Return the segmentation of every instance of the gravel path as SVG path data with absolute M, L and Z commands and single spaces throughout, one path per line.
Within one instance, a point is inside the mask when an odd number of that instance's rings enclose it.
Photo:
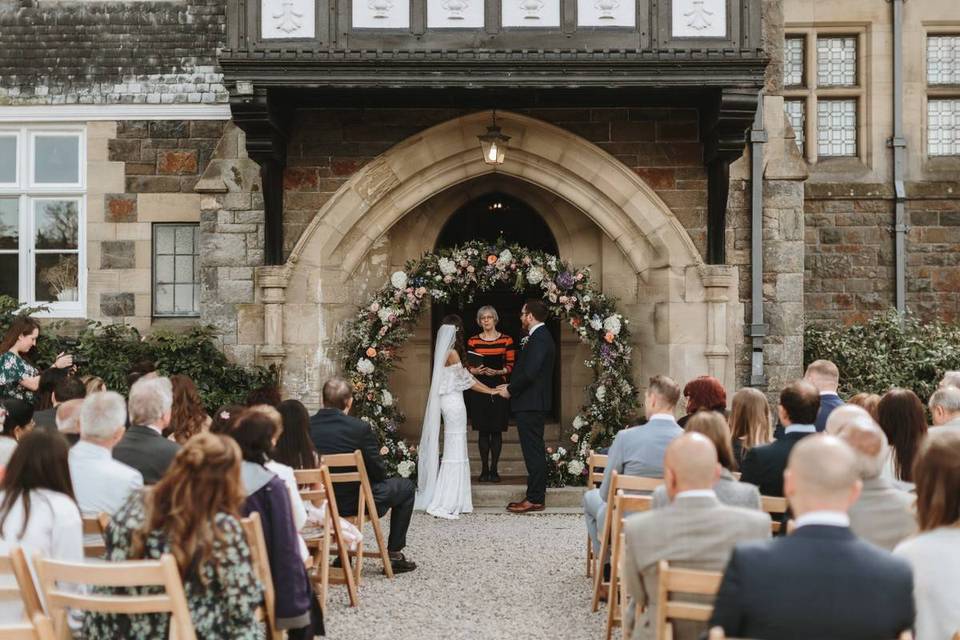
M 605 621 L 605 609 L 593 615 L 590 611 L 590 584 L 585 575 L 585 531 L 581 515 L 555 515 L 467 514 L 457 521 L 446 521 L 416 512 L 408 536 L 407 556 L 419 565 L 415 571 L 387 580 L 377 569 L 372 559 L 366 559 L 358 609 L 349 608 L 344 586 L 332 585 L 326 620 L 328 636 L 333 639 L 436 640 L 460 639 L 495 640 L 571 639 L 588 640 L 602 637 Z

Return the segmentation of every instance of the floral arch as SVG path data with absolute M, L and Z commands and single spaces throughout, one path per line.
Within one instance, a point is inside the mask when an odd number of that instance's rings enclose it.
M 518 246 L 478 241 L 430 253 L 406 263 L 404 270 L 393 273 L 388 283 L 375 293 L 348 326 L 341 345 L 343 368 L 354 384 L 354 415 L 370 424 L 378 433 L 389 469 L 403 477 L 416 476 L 416 447 L 407 445 L 398 434 L 398 427 L 405 419 L 388 387 L 388 376 L 398 360 L 397 349 L 410 337 L 428 299 L 465 302 L 498 284 L 510 284 L 520 295 L 535 287 L 552 315 L 564 319 L 590 348 L 591 358 L 583 363 L 594 371 L 594 380 L 585 391 L 586 400 L 573 420 L 569 446 L 543 452 L 548 457 L 549 485 L 584 484 L 587 472 L 585 459 L 589 450 L 608 445 L 636 407 L 636 391 L 632 383 L 631 349 L 627 319 L 617 312 L 615 300 L 604 295 L 592 282 L 589 267 L 576 268 L 556 256 Z

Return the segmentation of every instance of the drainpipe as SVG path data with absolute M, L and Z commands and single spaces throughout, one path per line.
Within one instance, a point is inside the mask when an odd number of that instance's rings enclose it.
M 763 145 L 767 140 L 767 133 L 764 128 L 764 97 L 761 92 L 758 106 L 750 133 L 751 156 L 751 322 L 747 331 L 752 343 L 751 370 L 750 387 L 766 387 L 767 381 L 764 372 L 764 339 L 768 330 L 764 323 L 763 302 Z
M 905 219 L 905 202 L 904 169 L 906 142 L 903 132 L 903 66 L 902 62 L 903 46 L 902 42 L 903 28 L 903 0 L 891 0 L 893 15 L 893 135 L 888 141 L 888 145 L 893 148 L 893 176 L 895 195 L 895 284 L 897 313 L 902 316 L 906 311 L 906 259 L 905 250 L 906 234 L 909 229 Z

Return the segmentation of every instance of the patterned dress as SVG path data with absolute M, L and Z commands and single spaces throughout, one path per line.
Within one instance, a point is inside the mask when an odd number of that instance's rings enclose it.
M 38 370 L 14 352 L 8 351 L 0 355 L 0 398 L 14 398 L 33 403 L 35 397 L 32 392 L 20 385 L 22 378 L 38 376 Z
M 263 637 L 263 630 L 254 613 L 263 601 L 263 592 L 252 566 L 250 552 L 241 526 L 237 519 L 227 514 L 219 513 L 215 517 L 215 524 L 224 535 L 223 541 L 215 544 L 213 556 L 221 563 L 218 570 L 212 562 L 200 567 L 207 584 L 203 587 L 197 575 L 184 579 L 186 598 L 197 638 L 231 640 L 255 640 Z M 128 638 L 166 640 L 169 634 L 169 617 L 165 614 L 118 615 L 88 612 L 85 619 L 82 637 L 88 640 Z M 106 558 L 110 561 L 128 561 L 134 531 L 142 526 L 146 518 L 142 493 L 135 493 L 115 515 L 106 535 Z M 151 533 L 147 539 L 145 559 L 156 559 L 171 550 L 163 532 L 158 530 Z M 96 587 L 101 593 L 154 594 L 164 592 L 161 587 L 144 589 Z
M 509 400 L 504 398 L 471 391 L 468 395 L 470 417 L 474 431 L 497 432 L 506 432 L 509 419 Z M 478 334 L 467 340 L 467 349 L 484 356 L 501 357 L 506 375 L 496 376 L 477 375 L 476 379 L 492 388 L 508 382 L 515 363 L 516 352 L 513 339 L 506 334 L 501 334 L 496 340 L 485 340 Z

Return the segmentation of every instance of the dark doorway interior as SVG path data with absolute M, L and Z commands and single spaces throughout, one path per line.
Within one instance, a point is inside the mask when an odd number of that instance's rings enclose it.
M 501 193 L 493 192 L 466 203 L 449 219 L 438 237 L 437 249 L 456 246 L 472 240 L 480 240 L 494 242 L 500 239 L 529 248 L 559 255 L 555 238 L 538 212 L 521 200 Z M 493 305 L 499 316 L 498 330 L 513 337 L 518 349 L 522 331 L 519 314 L 526 295 L 515 292 L 510 285 L 504 284 L 489 291 L 479 294 L 470 302 L 434 303 L 432 307 L 432 335 L 436 334 L 442 318 L 454 312 L 463 318 L 467 338 L 481 331 L 476 319 L 477 310 L 484 305 Z M 559 322 L 558 318 L 549 318 L 547 325 L 556 343 L 557 353 L 554 375 L 554 399 L 552 417 L 559 420 L 560 359 Z M 531 288 L 529 296 L 539 297 L 539 292 Z

